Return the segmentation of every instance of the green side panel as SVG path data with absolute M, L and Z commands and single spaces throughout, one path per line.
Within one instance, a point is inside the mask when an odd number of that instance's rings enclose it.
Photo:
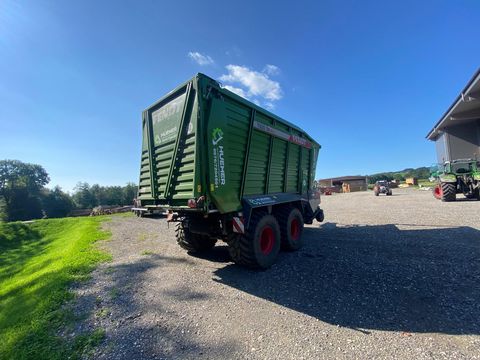
M 290 131 L 289 127 L 286 125 L 279 122 L 276 122 L 276 123 L 275 127 L 283 131 L 288 132 Z
M 268 165 L 270 153 L 270 142 L 271 136 L 256 129 L 253 129 L 248 162 L 248 168 L 246 174 L 244 192 L 244 196 L 249 195 L 266 194 L 268 190 L 267 187 L 267 179 Z M 271 126 L 272 120 L 268 117 L 257 112 L 255 117 L 255 121 Z
M 290 143 L 289 149 L 288 160 L 287 184 L 287 192 L 293 192 L 298 193 L 299 175 L 300 153 L 300 146 L 295 144 Z
M 283 192 L 284 183 L 285 175 L 284 177 L 285 167 L 285 160 L 287 153 L 287 141 L 277 138 L 273 138 L 272 158 L 270 170 L 268 193 L 276 193 Z
M 140 170 L 139 189 L 138 198 L 141 200 L 152 199 L 151 182 L 151 177 L 149 155 L 148 132 L 147 123 L 144 118 L 142 122 L 142 142 L 141 161 Z
M 266 184 L 270 143 L 270 135 L 254 130 L 252 135 L 247 172 L 244 191 L 244 195 L 250 195 L 265 194 L 267 191 Z
M 301 170 L 300 174 L 301 178 L 301 194 L 303 194 L 307 193 L 309 186 L 309 175 L 311 150 L 304 147 L 301 148 L 302 153 L 301 160 Z
M 311 153 L 310 172 L 310 179 L 309 188 L 312 188 L 315 180 L 316 168 L 318 155 L 319 151 L 319 147 L 316 145 L 315 144 L 312 148 Z
M 255 119 L 255 120 L 270 126 L 272 125 L 273 121 L 270 117 L 268 117 L 263 114 L 257 112 Z
M 239 210 L 241 207 L 240 192 L 243 168 L 245 157 L 249 127 L 250 109 L 237 102 L 227 98 L 222 99 L 212 98 L 210 108 L 207 131 L 209 173 L 207 179 L 211 197 L 217 208 L 222 212 L 229 212 Z
M 246 151 L 248 132 L 249 128 L 250 114 L 251 110 L 246 107 L 227 98 L 224 103 L 225 105 L 226 127 L 229 138 L 229 141 L 227 147 L 228 151 L 226 155 L 228 167 L 229 188 L 237 195 L 235 202 L 240 202 L 241 181 Z

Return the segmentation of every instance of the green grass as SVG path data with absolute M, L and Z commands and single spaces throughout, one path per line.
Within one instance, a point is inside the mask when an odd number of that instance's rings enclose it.
M 133 212 L 129 211 L 130 212 L 117 213 L 113 214 L 113 216 L 118 217 L 133 217 L 136 215 Z
M 145 256 L 149 255 L 153 255 L 154 253 L 154 252 L 149 250 L 146 250 L 142 251 L 141 255 L 145 255 Z
M 38 220 L 31 224 L 15 223 L 0 224 L 0 359 L 54 359 L 77 358 L 97 344 L 104 338 L 103 330 L 98 329 L 91 333 L 80 334 L 73 338 L 62 337 L 59 333 L 77 320 L 71 311 L 64 304 L 73 298 L 73 294 L 68 290 L 71 283 L 86 280 L 96 264 L 109 259 L 109 255 L 101 252 L 92 245 L 95 241 L 108 238 L 109 234 L 99 230 L 100 223 L 107 217 L 91 217 Z
M 116 288 L 113 288 L 109 290 L 109 294 L 112 301 L 113 300 L 117 299 L 120 295 L 120 290 Z
M 95 317 L 96 316 L 100 318 L 105 318 L 110 314 L 110 310 L 107 308 L 103 308 L 99 310 L 95 313 Z
M 76 357 L 77 355 L 82 354 L 90 355 L 94 348 L 100 344 L 104 340 L 105 336 L 105 330 L 101 329 L 95 329 L 92 333 L 86 334 L 82 334 L 76 337 L 73 348 L 73 353 Z

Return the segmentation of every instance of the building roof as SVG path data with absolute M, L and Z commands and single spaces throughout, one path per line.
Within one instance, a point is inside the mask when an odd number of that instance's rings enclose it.
M 427 135 L 426 138 L 430 140 L 435 140 L 442 133 L 442 129 L 455 125 L 471 122 L 480 119 L 480 67 L 459 95 L 454 102 Z
M 347 176 L 332 178 L 320 179 L 317 181 L 347 181 L 362 180 L 366 180 L 366 176 L 362 176 L 358 175 L 359 176 Z

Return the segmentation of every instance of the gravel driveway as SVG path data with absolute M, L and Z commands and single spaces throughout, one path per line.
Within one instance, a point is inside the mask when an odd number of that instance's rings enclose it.
M 103 244 L 113 255 L 113 262 L 98 267 L 91 282 L 78 289 L 78 312 L 90 314 L 78 327 L 106 329 L 106 339 L 91 356 L 104 359 L 224 359 L 409 358 L 457 358 L 480 359 L 480 202 L 470 201 L 443 203 L 434 199 L 429 191 L 394 189 L 394 197 L 374 196 L 371 192 L 333 195 L 322 198 L 327 220 L 307 227 L 304 234 L 307 245 L 296 253 L 281 253 L 277 263 L 268 271 L 252 271 L 231 264 L 225 244 L 220 243 L 209 253 L 200 257 L 189 256 L 175 244 L 174 226 L 168 226 L 164 219 L 115 217 L 104 226 L 113 233 L 112 240 Z

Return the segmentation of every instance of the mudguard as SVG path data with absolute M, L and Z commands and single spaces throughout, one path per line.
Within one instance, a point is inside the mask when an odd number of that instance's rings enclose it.
M 451 174 L 440 174 L 439 177 L 440 181 L 446 183 L 456 183 L 457 181 L 457 179 L 455 175 Z
M 302 206 L 305 213 L 306 213 L 313 219 L 317 213 L 319 209 L 312 209 L 311 205 L 308 198 L 304 196 L 297 194 L 281 193 L 276 194 L 262 195 L 249 196 L 242 197 L 243 212 L 244 222 L 246 227 L 248 228 L 251 215 L 253 209 L 262 207 L 278 205 L 281 204 L 299 202 Z M 309 223 L 307 218 L 305 222 Z

